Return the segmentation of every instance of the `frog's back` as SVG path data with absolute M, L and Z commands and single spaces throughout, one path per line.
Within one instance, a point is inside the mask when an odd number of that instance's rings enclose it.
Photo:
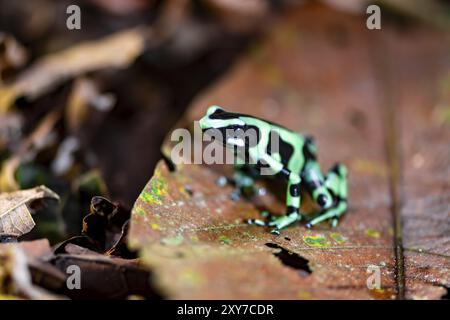
M 293 172 L 299 172 L 303 168 L 304 162 L 303 149 L 305 138 L 300 134 L 275 123 L 255 117 L 245 116 L 240 116 L 247 124 L 259 129 L 260 139 L 260 147 L 262 147 L 275 159 L 283 163 L 283 165 Z
M 291 171 L 294 172 L 300 172 L 304 165 L 305 160 L 303 153 L 303 148 L 305 141 L 304 136 L 298 133 L 275 124 L 276 125 L 271 125 L 271 135 L 276 134 L 279 136 L 279 145 L 278 147 L 282 163 Z

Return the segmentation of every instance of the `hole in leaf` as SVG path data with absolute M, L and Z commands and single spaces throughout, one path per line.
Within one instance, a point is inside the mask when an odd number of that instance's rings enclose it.
M 312 270 L 309 268 L 308 263 L 309 261 L 296 253 L 290 251 L 274 243 L 266 243 L 266 246 L 270 248 L 279 249 L 280 251 L 273 254 L 285 265 L 294 269 L 298 270 L 300 276 L 305 277 L 312 273 Z
M 447 291 L 447 293 L 440 298 L 443 300 L 450 300 L 450 287 L 444 286 L 444 287 Z

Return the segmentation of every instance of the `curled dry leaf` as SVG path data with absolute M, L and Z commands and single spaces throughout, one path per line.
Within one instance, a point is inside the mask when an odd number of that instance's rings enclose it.
M 142 28 L 136 28 L 128 30 L 122 31 L 99 40 L 77 44 L 73 47 L 64 50 L 44 57 L 38 60 L 28 69 L 18 76 L 18 78 L 11 84 L 0 88 L 0 113 L 7 111 L 18 97 L 24 96 L 30 99 L 36 98 L 63 81 L 75 76 L 87 73 L 88 72 L 108 68 L 124 68 L 134 61 L 144 50 L 145 45 L 146 31 Z
M 59 200 L 59 196 L 45 186 L 41 186 L 31 189 L 18 191 L 10 193 L 0 193 L 0 236 L 7 237 L 12 237 L 16 238 L 25 234 L 32 230 L 35 224 L 29 210 L 28 205 L 37 200 L 47 198 Z
M 140 265 L 140 262 L 136 259 L 131 260 L 114 257 L 108 257 L 71 243 L 66 243 L 62 251 L 65 253 L 56 254 L 48 260 L 50 263 L 63 272 L 65 272 L 69 266 L 74 265 L 79 267 L 83 276 L 81 278 L 81 290 L 69 290 L 67 287 L 63 288 L 63 294 L 73 299 L 124 299 L 131 295 L 138 295 L 149 299 L 160 298 L 159 294 L 155 291 L 151 285 L 151 273 Z
M 102 253 L 109 255 L 119 256 L 125 258 L 135 258 L 135 253 L 130 251 L 126 246 L 127 240 L 129 221 L 131 213 L 129 209 L 124 208 L 122 205 L 114 203 L 104 197 L 96 196 L 91 199 L 90 213 L 84 217 L 83 224 L 82 235 L 73 237 L 59 244 L 55 249 L 55 253 L 63 253 L 68 244 L 73 244 L 82 246 L 94 252 Z
M 48 269 L 53 270 L 53 276 L 58 277 L 61 283 L 62 276 L 56 272 L 50 264 L 44 269 L 37 264 L 37 259 L 43 256 L 51 254 L 50 248 L 47 240 L 36 240 L 36 241 L 13 244 L 0 244 L 0 297 L 6 296 L 15 299 L 35 299 L 44 300 L 49 299 L 53 300 L 63 298 L 51 293 L 44 289 L 33 284 L 33 272 L 35 273 L 39 270 L 40 277 L 45 279 L 44 275 L 49 276 Z

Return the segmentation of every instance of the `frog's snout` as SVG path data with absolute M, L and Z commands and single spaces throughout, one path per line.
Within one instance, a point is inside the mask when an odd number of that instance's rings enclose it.
M 209 128 L 208 119 L 208 117 L 206 116 L 204 117 L 202 117 L 199 121 L 199 125 L 200 127 L 203 131 Z

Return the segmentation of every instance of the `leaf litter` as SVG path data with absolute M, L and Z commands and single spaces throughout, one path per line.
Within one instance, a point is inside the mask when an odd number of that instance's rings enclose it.
M 151 28 L 143 23 L 98 39 L 67 46 L 62 50 L 36 59 L 27 67 L 28 56 L 33 56 L 37 48 L 24 47 L 11 34 L 2 34 L 0 46 L 8 50 L 0 52 L 0 158 L 3 163 L 0 175 L 0 202 L 5 209 L 2 218 L 2 241 L 22 241 L 0 244 L 0 294 L 2 298 L 29 299 L 224 298 L 304 299 L 343 298 L 352 299 L 441 298 L 448 287 L 448 259 L 445 233 L 447 227 L 445 182 L 435 172 L 447 172 L 446 149 L 439 146 L 448 140 L 448 126 L 442 121 L 448 96 L 444 91 L 430 117 L 425 109 L 429 96 L 411 82 L 396 87 L 401 107 L 412 105 L 416 116 L 403 117 L 399 127 L 406 142 L 400 152 L 414 161 L 406 163 L 405 206 L 398 212 L 406 222 L 403 231 L 404 267 L 399 261 L 394 240 L 402 230 L 395 229 L 391 210 L 397 196 L 391 192 L 391 162 L 387 161 L 383 106 L 388 98 L 378 90 L 385 87 L 371 66 L 381 67 L 370 53 L 378 40 L 359 27 L 365 23 L 360 18 L 317 4 L 302 5 L 278 14 L 265 2 L 203 1 L 195 7 L 188 1 L 168 1 L 158 11 L 152 2 L 119 4 L 91 0 L 95 7 L 118 16 L 127 10 L 155 12 L 157 17 Z M 132 177 L 132 171 L 145 178 L 153 164 L 145 159 L 160 157 L 155 150 L 187 101 L 214 79 L 210 75 L 198 83 L 190 75 L 190 63 L 196 74 L 215 73 L 207 57 L 227 61 L 232 37 L 236 43 L 264 28 L 265 32 L 223 77 L 195 98 L 176 127 L 188 127 L 203 114 L 209 104 L 219 104 L 278 122 L 295 130 L 316 136 L 321 163 L 325 169 L 338 159 L 350 167 L 350 209 L 335 230 L 324 223 L 309 231 L 302 223 L 274 236 L 267 229 L 245 224 L 248 218 L 258 218 L 263 211 L 284 214 L 283 187 L 269 182 L 257 182 L 260 193 L 239 199 L 233 196 L 233 174 L 228 166 L 174 165 L 166 160 L 157 163 L 153 176 L 138 197 L 131 211 L 123 204 L 109 200 L 117 198 L 117 189 L 111 181 L 122 185 L 121 193 L 133 194 L 132 187 L 122 176 Z M 420 78 L 425 67 L 433 79 L 445 76 L 447 45 L 441 33 L 417 27 L 402 39 L 389 24 L 386 38 L 393 57 L 407 57 L 396 63 L 395 75 L 386 75 L 401 83 L 413 79 L 404 72 L 424 55 L 440 61 L 437 65 L 417 64 L 415 80 Z M 144 166 L 135 161 L 122 173 L 108 174 L 104 162 L 117 163 L 116 152 L 129 156 L 133 149 Z M 67 290 L 67 266 L 78 265 L 83 273 L 82 290 Z M 115 139 L 124 135 L 148 133 L 150 127 L 159 138 L 131 139 L 127 150 Z M 382 288 L 367 288 L 368 267 L 380 268 Z M 50 188 L 60 194 L 60 206 L 39 207 L 42 198 L 59 198 Z M 170 142 L 167 137 L 161 148 L 165 159 L 170 159 Z M 168 106 L 177 108 L 173 116 L 157 118 Z M 405 130 L 411 120 L 419 130 L 416 136 Z M 127 124 L 127 116 L 134 119 L 124 132 L 114 117 Z M 97 137 L 102 135 L 114 140 L 112 149 Z M 314 207 L 305 196 L 302 209 L 307 213 Z M 51 248 L 47 240 L 33 240 L 41 234 L 58 244 Z M 36 29 L 24 43 L 34 43 L 40 29 Z M 215 22 L 198 18 L 207 12 L 217 18 Z M 421 43 L 418 56 L 412 54 L 415 43 Z M 415 92 L 415 99 L 409 100 L 402 92 Z M 424 229 L 424 212 L 431 213 Z M 36 227 L 30 212 L 37 210 Z M 199 16 L 197 6 L 209 8 Z M 153 120 L 136 124 L 136 118 Z M 425 15 L 408 11 L 426 21 Z M 43 19 L 40 28 L 49 26 Z

